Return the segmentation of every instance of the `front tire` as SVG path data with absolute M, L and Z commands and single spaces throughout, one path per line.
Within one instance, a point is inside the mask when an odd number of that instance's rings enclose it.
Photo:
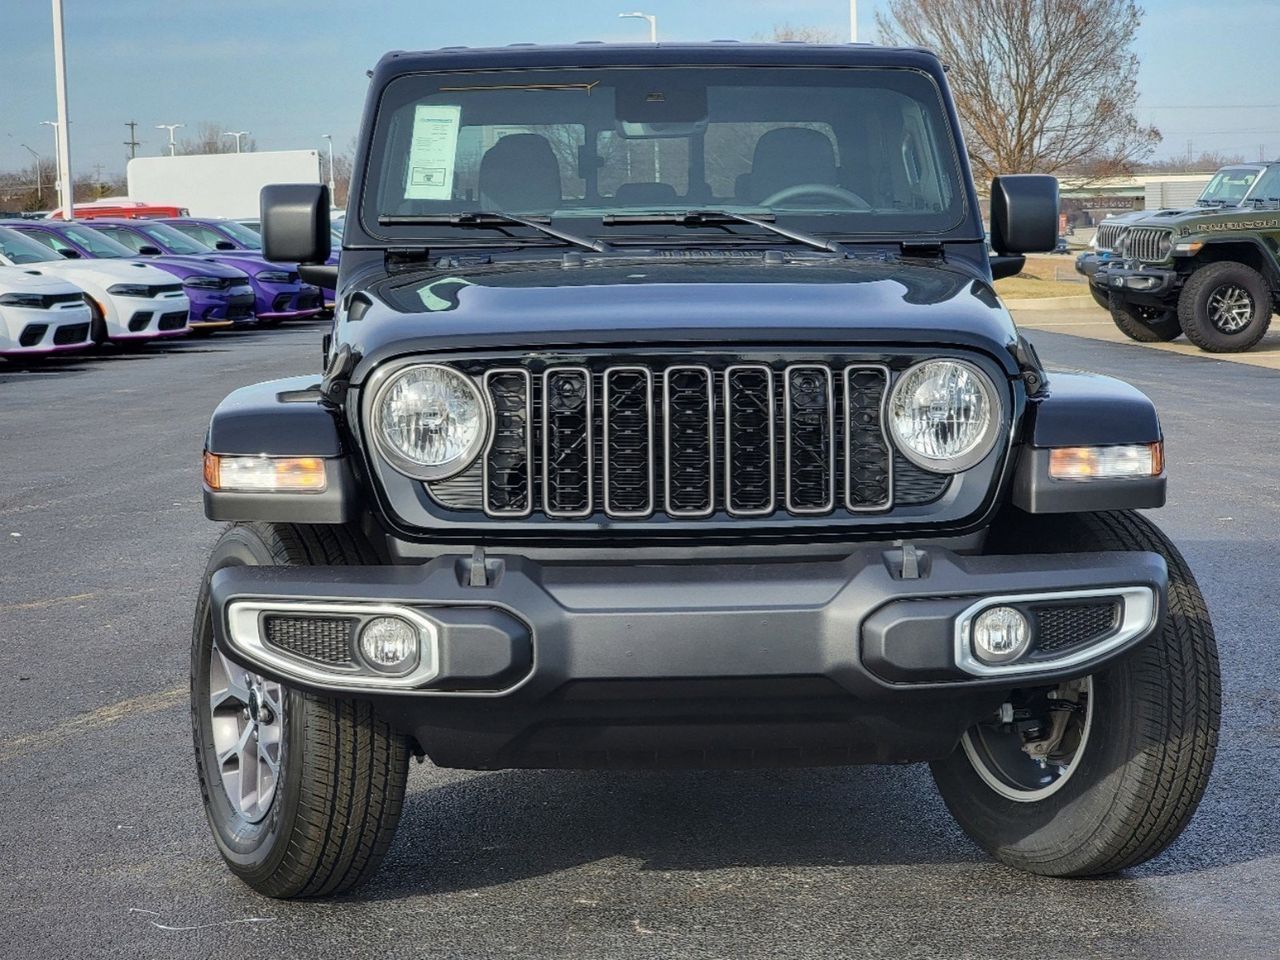
M 1190 341 L 1203 350 L 1210 352 L 1243 352 L 1255 346 L 1268 331 L 1272 314 L 1272 297 L 1267 281 L 1259 272 L 1241 263 L 1223 261 L 1208 264 L 1195 271 L 1185 284 L 1179 298 L 1178 315 L 1183 330 Z
M 1131 304 L 1112 296 L 1109 302 L 1109 307 L 1113 321 L 1118 329 L 1132 340 L 1145 343 L 1169 342 L 1182 335 L 1182 329 L 1175 311 L 1153 307 Z
M 1209 780 L 1217 745 L 1220 711 L 1220 684 L 1215 639 L 1204 600 L 1186 563 L 1176 548 L 1156 527 L 1137 514 L 1127 512 L 1060 517 L 1018 524 L 1019 540 L 1041 553 L 1110 550 L 1151 551 L 1164 555 L 1169 569 L 1168 611 L 1163 629 L 1126 657 L 1076 684 L 1015 691 L 1009 701 L 1033 713 L 1039 703 L 1067 711 L 1068 717 L 1056 754 L 1041 764 L 1022 751 L 1016 726 L 994 717 L 972 728 L 953 755 L 932 765 L 933 776 L 950 811 L 967 834 L 1001 862 L 1035 874 L 1059 877 L 1085 877 L 1110 873 L 1140 864 L 1157 855 L 1181 833 L 1194 813 Z
M 340 527 L 250 523 L 230 525 L 215 546 L 199 594 L 193 633 L 191 670 L 192 718 L 196 761 L 205 809 L 217 845 L 230 870 L 260 893 L 277 898 L 330 896 L 350 890 L 373 875 L 391 843 L 401 813 L 408 765 L 407 741 L 374 715 L 366 701 L 318 696 L 267 681 L 232 663 L 214 647 L 208 580 L 216 570 L 233 565 L 352 565 L 373 562 L 372 552 L 357 532 Z

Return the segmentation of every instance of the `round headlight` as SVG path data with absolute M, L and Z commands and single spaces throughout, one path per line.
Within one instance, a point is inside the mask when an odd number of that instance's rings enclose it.
M 996 443 L 1000 430 L 999 404 L 994 386 L 986 375 L 970 363 L 953 360 L 929 360 L 911 367 L 900 377 L 889 398 L 889 424 L 897 447 L 911 462 L 924 469 L 942 473 L 956 473 L 972 467 L 986 457 Z
M 487 435 L 488 419 L 486 408 L 478 389 L 470 378 L 446 366 L 429 364 L 410 367 L 395 374 L 378 390 L 373 403 L 373 434 L 382 454 L 402 473 L 424 480 L 439 480 L 455 475 L 468 467 L 478 455 Z

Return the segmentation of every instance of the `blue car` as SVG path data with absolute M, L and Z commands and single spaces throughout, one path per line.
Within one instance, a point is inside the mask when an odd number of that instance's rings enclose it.
M 142 219 L 94 219 L 86 224 L 119 242 L 139 256 L 193 256 L 230 265 L 246 272 L 254 289 L 256 301 L 256 315 L 260 323 L 273 325 L 288 319 L 305 319 L 318 316 L 324 311 L 320 288 L 301 282 L 296 266 L 271 262 L 250 251 L 217 251 L 162 222 Z
M 204 218 L 183 217 L 179 218 L 166 218 L 162 220 L 193 239 L 220 251 L 244 250 L 258 252 L 262 251 L 262 240 L 260 232 L 239 221 L 220 218 Z M 336 297 L 334 290 L 324 289 L 323 294 L 326 309 L 332 310 Z M 330 265 L 336 265 L 338 261 L 337 255 L 331 255 L 326 262 Z M 340 246 L 340 236 L 335 245 Z

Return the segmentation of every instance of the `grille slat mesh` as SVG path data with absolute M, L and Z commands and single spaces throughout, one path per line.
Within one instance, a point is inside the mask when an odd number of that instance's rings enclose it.
M 726 439 L 725 448 L 726 504 L 730 512 L 740 514 L 768 514 L 774 510 L 776 498 L 775 434 L 774 423 L 776 414 L 774 406 L 773 372 L 763 365 L 729 367 L 725 375 Z
M 668 369 L 665 377 L 666 405 L 665 409 L 667 484 L 666 491 L 667 511 L 674 515 L 693 516 L 710 514 L 714 507 L 714 489 L 713 388 L 711 371 L 705 368 L 679 367 Z
M 485 381 L 493 407 L 495 420 L 494 435 L 485 457 L 484 470 L 485 511 L 497 515 L 525 516 L 532 510 L 530 441 L 531 437 L 531 378 L 526 370 L 499 370 L 488 372 Z
M 304 617 L 269 615 L 264 617 L 263 630 L 265 642 L 269 645 L 299 657 L 329 664 L 339 665 L 352 663 L 351 636 L 355 620 L 351 618 L 314 616 Z
M 827 368 L 813 365 L 791 366 L 786 372 L 785 406 L 786 444 L 786 507 L 793 513 L 823 513 L 833 507 L 834 450 L 834 406 L 832 376 Z
M 592 378 L 588 371 L 576 367 L 548 370 L 544 378 L 543 420 L 544 459 L 543 463 L 544 509 L 548 515 L 565 517 L 588 516 L 593 512 L 593 448 Z
M 888 372 L 886 368 L 850 368 L 845 371 L 846 507 L 852 511 L 873 510 L 887 507 L 891 504 L 892 458 L 883 423 L 882 401 L 887 389 Z
M 654 455 L 652 419 L 653 409 L 652 377 L 648 369 L 629 367 L 609 370 L 604 375 L 604 491 L 605 509 L 612 516 L 643 517 L 652 512 L 654 501 L 652 460 Z

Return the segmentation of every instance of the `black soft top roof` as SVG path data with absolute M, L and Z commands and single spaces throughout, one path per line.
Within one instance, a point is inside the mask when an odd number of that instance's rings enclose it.
M 939 76 L 944 68 L 933 52 L 919 48 L 901 48 L 864 44 L 756 43 L 717 41 L 708 43 L 657 43 L 613 44 L 587 42 L 565 45 L 516 44 L 493 48 L 447 47 L 426 52 L 396 51 L 385 54 L 375 69 L 375 79 L 387 79 L 398 74 L 445 71 L 630 66 L 860 66 L 919 69 Z

